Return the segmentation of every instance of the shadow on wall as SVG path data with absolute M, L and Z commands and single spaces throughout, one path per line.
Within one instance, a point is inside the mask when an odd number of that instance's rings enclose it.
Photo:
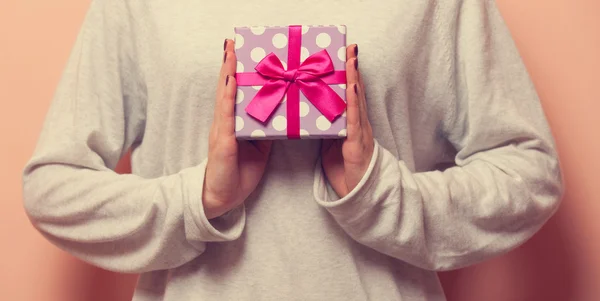
M 448 301 L 473 301 L 477 300 L 496 301 L 561 301 L 580 300 L 576 295 L 576 284 L 581 282 L 576 275 L 582 275 L 576 271 L 579 265 L 574 247 L 569 247 L 568 215 L 564 205 L 551 220 L 529 241 L 522 246 L 509 253 L 482 264 L 460 270 L 447 272 L 439 273 Z
M 77 264 L 71 263 L 60 269 L 61 273 L 67 279 L 59 282 L 69 287 L 59 288 L 62 291 L 70 292 L 69 295 L 74 300 L 97 301 L 128 301 L 132 299 L 133 293 L 137 279 L 137 275 L 129 274 L 119 274 L 94 267 L 84 263 L 78 262 Z M 74 288 L 69 280 L 72 280 L 74 274 L 78 276 L 77 284 L 80 286 L 76 288 L 77 293 L 73 292 Z

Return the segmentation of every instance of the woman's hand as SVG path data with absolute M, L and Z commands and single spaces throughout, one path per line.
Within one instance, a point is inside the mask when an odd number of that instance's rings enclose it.
M 242 204 L 247 197 L 254 191 L 264 173 L 271 147 L 272 141 L 238 141 L 235 136 L 235 117 L 234 110 L 237 87 L 234 75 L 236 71 L 236 58 L 234 50 L 234 41 L 226 40 L 224 46 L 225 50 L 217 90 L 214 118 L 209 137 L 209 151 L 203 193 L 203 203 L 205 215 L 209 219 L 217 217 Z
M 358 68 L 358 49 L 357 45 L 347 46 L 347 60 L 346 64 L 347 80 L 347 87 L 346 91 L 347 103 L 347 138 L 343 140 L 323 140 L 322 149 L 322 166 L 326 176 L 330 184 L 336 193 L 341 197 L 345 196 L 356 187 L 364 175 L 369 165 L 374 149 L 374 140 L 370 123 L 367 116 L 366 101 L 364 86 Z

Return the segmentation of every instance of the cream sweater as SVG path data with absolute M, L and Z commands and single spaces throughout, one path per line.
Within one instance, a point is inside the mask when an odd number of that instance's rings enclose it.
M 48 114 L 36 149 L 24 171 L 24 204 L 33 224 L 53 243 L 82 260 L 111 271 L 141 273 L 134 301 L 248 300 L 445 300 L 435 271 L 465 267 L 509 251 L 529 239 L 555 211 L 564 192 L 554 142 L 536 93 L 497 8 L 491 0 L 412 0 L 380 1 L 352 0 L 239 0 L 217 1 L 181 0 L 94 0 L 86 18 Z M 207 141 L 224 38 L 233 36 L 234 25 L 346 24 L 348 43 L 359 44 L 360 69 L 365 81 L 369 114 L 377 144 L 367 173 L 356 189 L 341 200 L 330 191 L 319 164 L 319 140 L 276 141 L 262 184 L 241 207 L 210 223 L 203 214 L 201 196 L 207 153 Z M 132 175 L 119 175 L 112 170 L 126 150 L 132 149 Z

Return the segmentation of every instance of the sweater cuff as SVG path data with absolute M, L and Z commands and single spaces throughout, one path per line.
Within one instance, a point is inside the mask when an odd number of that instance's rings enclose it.
M 373 153 L 367 170 L 358 185 L 344 197 L 340 198 L 333 190 L 327 180 L 321 165 L 320 159 L 315 168 L 315 178 L 313 187 L 314 197 L 317 203 L 328 210 L 339 223 L 350 224 L 358 220 L 372 207 L 376 197 L 372 196 L 371 187 L 377 176 L 381 158 L 381 146 L 375 141 Z
M 206 217 L 203 206 L 202 196 L 204 180 L 206 170 L 207 158 L 202 163 L 195 167 L 189 168 L 181 173 L 183 188 L 185 233 L 189 243 L 231 241 L 240 237 L 244 229 L 246 216 L 244 205 L 238 207 L 219 217 L 210 220 Z

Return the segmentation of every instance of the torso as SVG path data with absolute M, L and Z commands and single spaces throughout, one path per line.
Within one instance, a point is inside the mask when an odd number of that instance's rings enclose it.
M 348 44 L 358 43 L 360 51 L 360 70 L 366 85 L 369 116 L 376 140 L 415 171 L 431 170 L 453 158 L 453 149 L 446 141 L 441 125 L 446 109 L 443 99 L 452 85 L 434 86 L 427 81 L 426 74 L 443 77 L 450 72 L 442 41 L 451 35 L 450 28 L 431 28 L 434 18 L 454 18 L 439 15 L 440 6 L 452 4 L 433 1 L 287 0 L 240 1 L 152 0 L 148 1 L 130 1 L 136 31 L 140 68 L 147 90 L 147 110 L 146 133 L 141 144 L 134 149 L 132 157 L 133 173 L 149 178 L 176 173 L 183 168 L 200 163 L 207 155 L 207 138 L 212 119 L 216 81 L 222 58 L 223 39 L 233 37 L 233 26 L 307 24 L 346 24 Z M 244 235 L 234 242 L 209 244 L 205 253 L 193 261 L 177 269 L 142 275 L 135 300 L 173 300 L 170 293 L 177 292 L 178 300 L 228 300 L 235 296 L 246 295 L 248 300 L 342 300 L 396 300 L 444 300 L 435 272 L 424 271 L 371 250 L 348 237 L 312 198 L 313 171 L 319 155 L 320 140 L 275 141 L 268 168 L 262 183 L 246 203 L 247 219 Z

